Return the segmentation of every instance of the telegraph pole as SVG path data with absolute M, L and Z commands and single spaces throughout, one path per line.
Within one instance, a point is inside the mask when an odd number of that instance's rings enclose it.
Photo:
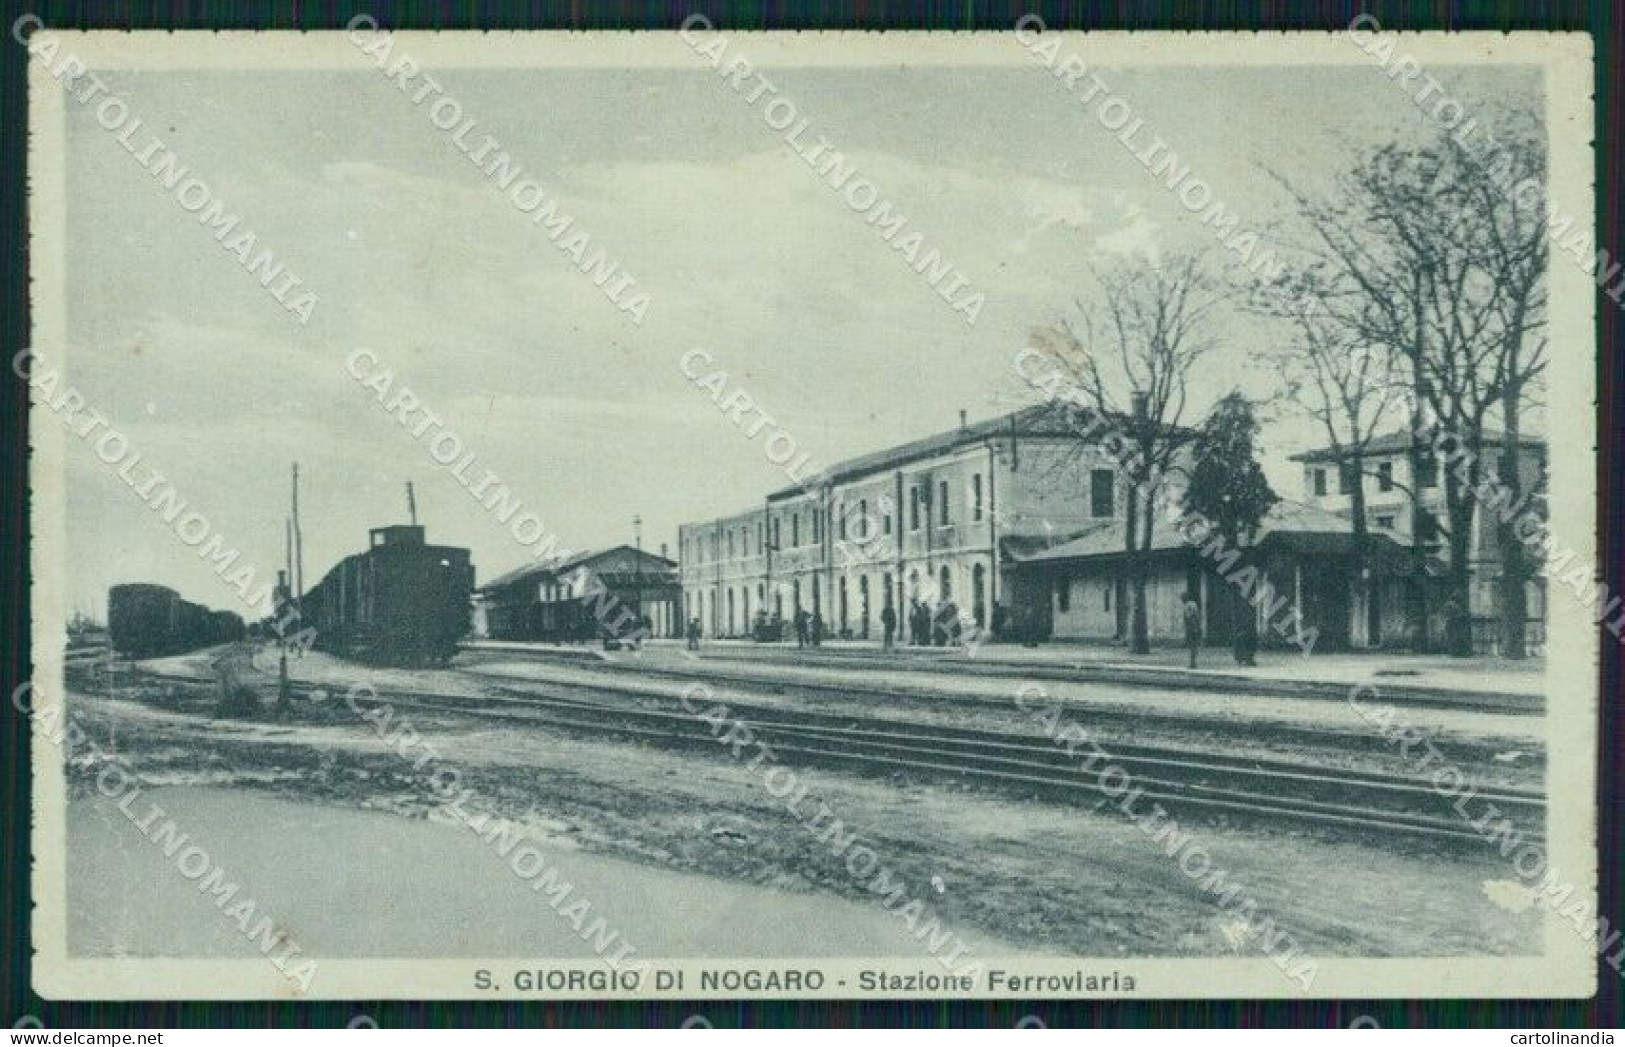
M 642 597 L 643 593 L 642 578 L 642 558 L 641 554 L 642 522 L 640 515 L 634 515 L 633 519 L 635 550 L 637 554 L 635 561 L 635 597 L 638 617 L 637 628 L 641 630 L 643 611 Z
M 294 571 L 292 579 L 294 590 L 295 606 L 302 612 L 303 581 L 302 574 L 302 533 L 299 516 L 299 467 L 296 461 L 292 466 L 292 516 Z
M 293 522 L 291 516 L 285 518 L 285 569 L 278 572 L 277 598 L 273 610 L 273 624 L 278 650 L 278 691 L 277 710 L 284 713 L 291 705 L 291 690 L 287 660 L 287 640 L 286 633 L 291 605 L 290 586 L 293 562 Z

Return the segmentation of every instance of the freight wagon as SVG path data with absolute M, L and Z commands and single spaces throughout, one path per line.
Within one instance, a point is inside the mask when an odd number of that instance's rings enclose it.
M 245 632 L 243 618 L 229 611 L 214 611 L 181 598 L 174 590 L 164 586 L 146 583 L 128 583 L 110 587 L 108 599 L 108 617 L 110 641 L 115 651 L 128 657 L 151 657 L 177 653 L 241 639 Z
M 316 647 L 359 660 L 396 665 L 419 666 L 443 663 L 453 655 L 469 627 L 474 570 L 468 549 L 426 544 L 424 527 L 413 524 L 371 529 L 368 549 L 345 558 L 299 601 L 304 626 L 315 629 Z

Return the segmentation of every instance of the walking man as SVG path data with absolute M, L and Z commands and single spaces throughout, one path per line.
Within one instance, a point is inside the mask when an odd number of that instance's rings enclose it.
M 701 628 L 698 616 L 690 618 L 687 624 L 687 650 L 698 651 Z
M 894 637 L 897 625 L 897 614 L 891 603 L 886 603 L 881 614 L 881 621 L 883 628 L 883 650 L 889 650 L 893 649 Z

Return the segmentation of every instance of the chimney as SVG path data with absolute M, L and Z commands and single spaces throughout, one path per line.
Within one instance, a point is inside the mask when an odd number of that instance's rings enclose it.
M 669 559 L 668 554 L 668 547 L 667 543 L 663 542 L 660 545 L 660 557 L 663 559 Z
M 962 431 L 968 429 L 967 415 L 967 411 L 963 408 L 959 410 L 959 426 Z
M 1148 405 L 1149 397 L 1147 393 L 1142 391 L 1136 391 L 1131 394 L 1131 411 L 1133 419 L 1138 422 L 1146 420 L 1148 413 Z

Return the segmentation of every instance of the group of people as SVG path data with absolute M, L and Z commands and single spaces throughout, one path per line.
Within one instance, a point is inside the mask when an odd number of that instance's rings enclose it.
M 793 615 L 792 624 L 798 647 L 820 646 L 825 635 L 825 625 L 821 615 L 801 609 Z M 770 616 L 764 611 L 758 611 L 753 621 L 752 634 L 757 641 L 766 642 L 776 641 L 782 638 L 784 629 L 783 617 L 777 612 Z M 688 650 L 696 650 L 703 635 L 703 629 L 699 617 L 691 617 L 687 622 L 685 633 Z
M 906 622 L 900 623 L 897 613 L 889 603 L 882 609 L 881 618 L 884 648 L 889 649 L 894 646 L 894 638 L 901 639 L 900 625 L 906 624 L 909 644 L 916 646 L 943 646 L 958 643 L 961 638 L 963 625 L 957 605 L 951 600 L 944 601 L 933 610 L 930 604 L 917 598 L 910 601 Z
M 794 631 L 798 647 L 820 646 L 824 637 L 825 627 L 821 614 L 801 609 L 794 614 Z
M 909 606 L 906 621 L 900 622 L 896 609 L 889 602 L 880 613 L 884 648 L 890 649 L 903 639 L 902 626 L 906 626 L 909 645 L 917 646 L 945 646 L 961 642 L 963 630 L 959 609 L 951 599 L 934 607 L 921 599 L 912 599 Z M 825 622 L 820 612 L 802 609 L 796 611 L 790 620 L 797 647 L 819 647 L 827 634 Z M 758 611 L 752 632 L 758 641 L 775 641 L 782 638 L 784 621 L 777 613 L 769 617 L 765 611 Z M 701 620 L 696 616 L 688 619 L 685 630 L 688 650 L 696 650 L 703 635 Z

